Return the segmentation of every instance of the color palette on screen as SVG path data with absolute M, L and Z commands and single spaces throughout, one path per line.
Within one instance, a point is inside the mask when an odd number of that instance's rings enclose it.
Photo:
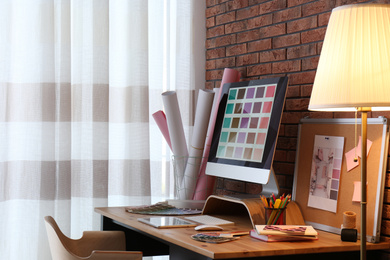
M 221 158 L 250 161 L 261 162 L 263 157 L 263 153 L 266 141 L 277 84 L 269 85 L 247 86 L 243 87 L 231 88 L 228 93 L 227 101 L 217 153 L 217 157 Z

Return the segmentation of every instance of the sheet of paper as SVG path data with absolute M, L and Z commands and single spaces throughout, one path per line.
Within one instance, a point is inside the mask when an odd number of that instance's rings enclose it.
M 359 140 L 356 153 L 357 153 L 357 156 L 361 157 L 361 136 L 359 136 Z M 372 144 L 372 140 L 371 142 L 368 138 L 367 141 L 367 155 L 368 157 Z
M 315 135 L 313 151 L 311 174 L 308 206 L 332 212 L 336 212 L 338 199 L 340 176 L 343 153 L 344 141 L 344 137 L 331 136 Z
M 359 165 L 359 161 L 358 159 L 355 163 L 354 159 L 358 157 L 362 158 L 361 157 L 361 136 L 359 136 L 359 141 L 357 146 L 353 148 L 345 154 L 347 167 L 347 171 L 350 171 Z M 367 156 L 368 156 L 373 142 L 367 139 Z
M 346 153 L 345 154 L 347 169 L 348 172 L 355 168 L 359 165 L 359 161 L 355 152 L 356 152 L 355 148 L 352 149 Z M 354 161 L 356 157 L 356 159 L 358 160 Z
M 354 202 L 360 202 L 361 200 L 361 182 L 359 181 L 354 181 L 354 190 L 352 200 Z

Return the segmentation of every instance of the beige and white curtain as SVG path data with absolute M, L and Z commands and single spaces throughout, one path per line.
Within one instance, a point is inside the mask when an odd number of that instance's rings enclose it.
M 197 90 L 204 87 L 204 52 L 205 2 L 195 0 L 0 0 L 0 259 L 50 259 L 50 255 L 43 220 L 44 215 L 52 215 L 66 234 L 74 238 L 79 237 L 83 230 L 99 230 L 101 217 L 93 211 L 98 206 L 135 205 L 155 203 L 173 196 L 173 181 L 169 149 L 151 115 L 162 108 L 161 92 L 168 90 L 176 90 L 180 99 L 180 105 L 186 136 L 191 136 L 195 94 Z

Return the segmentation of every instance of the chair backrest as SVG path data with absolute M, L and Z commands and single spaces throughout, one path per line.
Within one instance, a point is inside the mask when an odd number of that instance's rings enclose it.
M 51 254 L 53 259 L 57 260 L 61 259 L 68 260 L 76 260 L 81 259 L 76 256 L 72 254 L 67 246 L 67 241 L 65 240 L 69 239 L 62 233 L 55 220 L 50 216 L 47 216 L 44 218 L 49 242 Z

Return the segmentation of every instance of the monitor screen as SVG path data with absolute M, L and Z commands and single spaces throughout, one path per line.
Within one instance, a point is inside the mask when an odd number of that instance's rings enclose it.
M 224 84 L 220 91 L 222 91 L 208 162 L 206 168 L 206 174 L 214 176 L 263 184 L 267 184 L 270 177 L 276 144 L 286 93 L 288 78 L 285 77 L 274 78 Z

